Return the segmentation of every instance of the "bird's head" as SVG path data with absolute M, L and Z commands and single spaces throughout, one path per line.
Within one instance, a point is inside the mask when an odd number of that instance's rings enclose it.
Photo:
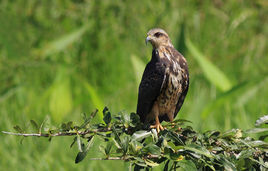
M 169 46 L 173 47 L 173 46 L 170 39 L 168 35 L 163 29 L 158 28 L 154 28 L 150 30 L 149 30 L 148 34 L 147 32 L 146 44 L 149 42 L 151 43 L 154 49 L 156 49 L 160 47 L 161 46 Z

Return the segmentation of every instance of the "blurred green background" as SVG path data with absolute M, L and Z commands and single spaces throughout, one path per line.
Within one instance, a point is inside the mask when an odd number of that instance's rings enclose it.
M 192 121 L 195 129 L 202 131 L 213 129 L 226 130 L 233 128 L 252 128 L 256 119 L 261 116 L 268 113 L 268 50 L 267 46 L 268 28 L 268 0 L 214 0 L 146 1 L 100 0 L 74 0 L 70 1 L 56 0 L 51 1 L 21 0 L 0 0 L 0 130 L 13 131 L 13 126 L 18 124 L 23 128 L 29 128 L 29 119 L 35 119 L 40 125 L 46 117 L 53 126 L 73 119 L 78 124 L 81 120 L 81 113 L 89 113 L 96 108 L 102 109 L 106 104 L 114 114 L 123 111 L 132 112 L 136 110 L 138 84 L 146 63 L 150 60 L 152 46 L 145 46 L 146 31 L 154 27 L 164 28 L 169 34 L 175 47 L 185 56 L 188 62 L 190 73 L 190 87 L 187 97 L 178 117 Z M 0 133 L 0 162 L 1 170 L 112 170 L 117 169 L 124 170 L 128 169 L 128 163 L 116 161 L 91 161 L 86 159 L 78 165 L 74 164 L 77 148 L 68 148 L 73 139 L 69 137 L 55 138 L 50 142 L 42 138 L 27 138 L 20 144 L 21 137 L 7 136 Z M 96 144 L 91 156 L 98 156 L 98 144 Z

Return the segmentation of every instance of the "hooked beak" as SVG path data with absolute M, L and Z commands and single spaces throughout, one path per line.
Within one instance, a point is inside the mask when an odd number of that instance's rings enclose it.
M 151 39 L 150 35 L 149 37 L 148 35 L 145 41 L 146 45 L 147 45 L 147 44 Z

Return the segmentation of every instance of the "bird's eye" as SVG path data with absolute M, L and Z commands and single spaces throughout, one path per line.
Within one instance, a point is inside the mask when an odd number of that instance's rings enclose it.
M 154 36 L 158 38 L 159 37 L 163 34 L 159 32 L 155 33 Z

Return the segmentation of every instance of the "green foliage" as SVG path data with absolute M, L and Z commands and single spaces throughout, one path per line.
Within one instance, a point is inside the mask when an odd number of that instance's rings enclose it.
M 138 84 L 145 65 L 151 58 L 151 46 L 144 44 L 147 31 L 153 27 L 161 27 L 167 31 L 175 47 L 184 55 L 188 62 L 190 74 L 190 88 L 184 104 L 176 118 L 191 120 L 193 129 L 202 132 L 215 129 L 222 131 L 237 127 L 248 131 L 259 117 L 268 113 L 267 102 L 268 97 L 267 80 L 268 51 L 267 44 L 268 31 L 267 14 L 268 5 L 266 0 L 245 0 L 241 1 L 233 0 L 225 1 L 221 0 L 205 1 L 188 0 L 146 1 L 98 0 L 53 1 L 19 0 L 0 0 L 0 107 L 0 130 L 11 130 L 15 124 L 19 124 L 22 131 L 33 125 L 25 121 L 35 118 L 37 125 L 43 124 L 41 131 L 48 130 L 48 123 L 61 127 L 60 123 L 64 121 L 67 127 L 68 120 L 73 120 L 73 124 L 80 121 L 80 113 L 91 111 L 96 108 L 100 111 L 104 108 L 104 104 L 110 105 L 111 113 L 122 110 L 129 111 L 136 111 Z M 50 146 L 39 138 L 36 143 L 29 139 L 22 139 L 27 145 L 22 147 L 17 141 L 22 140 L 11 136 L 7 137 L 0 134 L 0 156 L 4 156 L 5 160 L 0 160 L 1 170 L 15 170 L 22 168 L 29 170 L 128 170 L 128 165 L 118 161 L 88 161 L 75 165 L 73 161 L 74 152 L 65 149 L 70 143 L 70 138 L 58 139 L 53 139 Z M 210 76 L 215 74 L 204 71 L 211 69 L 203 66 L 186 43 L 187 39 L 191 41 L 197 51 L 224 75 L 225 75 L 233 87 L 227 91 L 222 91 L 220 83 L 216 86 L 214 81 L 218 79 Z M 86 155 L 90 156 L 98 156 L 99 139 L 95 138 L 92 148 Z M 98 112 L 92 122 L 105 124 L 102 112 Z M 165 168 L 160 166 L 156 171 Z M 133 124 L 128 121 L 126 125 Z M 42 122 L 45 117 L 47 122 Z M 37 131 L 33 126 L 32 130 Z
M 179 168 L 182 170 L 232 170 L 263 170 L 268 169 L 268 143 L 264 142 L 262 136 L 268 137 L 267 128 L 255 128 L 245 131 L 238 129 L 233 129 L 226 132 L 214 131 L 207 131 L 203 133 L 196 132 L 189 124 L 190 122 L 186 120 L 175 120 L 171 123 L 164 123 L 165 130 L 157 134 L 156 129 L 148 130 L 141 130 L 144 126 L 140 121 L 137 114 L 120 113 L 117 115 L 112 115 L 106 106 L 103 111 L 103 120 L 105 123 L 94 124 L 90 121 L 96 116 L 97 110 L 88 117 L 84 116 L 84 122 L 79 126 L 73 125 L 73 122 L 63 123 L 60 128 L 49 129 L 48 131 L 44 131 L 40 134 L 33 135 L 29 134 L 22 134 L 23 130 L 17 126 L 13 128 L 20 133 L 14 135 L 47 137 L 50 138 L 56 136 L 75 136 L 71 148 L 76 142 L 79 151 L 75 159 L 75 164 L 83 161 L 92 147 L 95 138 L 99 139 L 103 142 L 99 149 L 103 154 L 101 158 L 89 158 L 89 160 L 123 160 L 129 163 L 136 170 L 152 168 L 160 165 L 164 165 L 164 170 L 170 170 Z M 266 119 L 267 115 L 258 120 L 258 126 L 262 126 L 265 122 L 259 122 Z M 257 139 L 250 137 L 249 134 L 261 135 L 259 133 L 264 133 Z M 35 129 L 37 126 L 36 122 L 31 120 L 32 125 Z

